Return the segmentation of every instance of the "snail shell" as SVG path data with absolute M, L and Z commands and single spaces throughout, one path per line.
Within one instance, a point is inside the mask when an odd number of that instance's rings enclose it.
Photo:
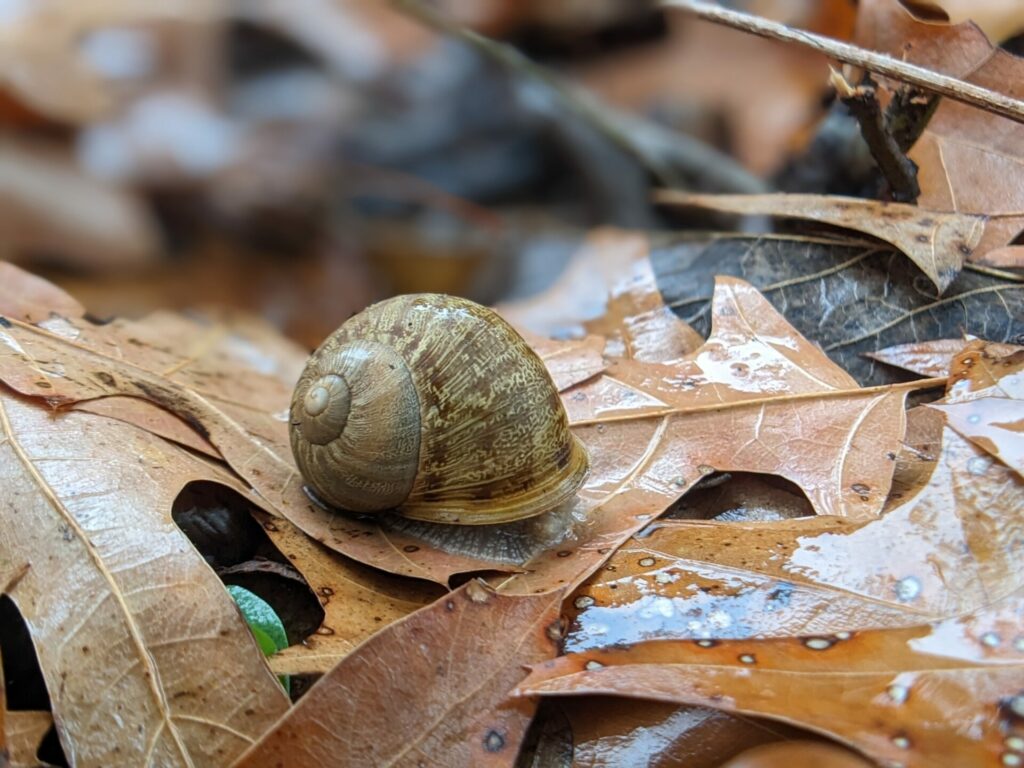
M 500 523 L 538 515 L 573 497 L 589 469 L 585 450 L 572 433 L 556 388 L 541 360 L 512 327 L 493 311 L 467 300 L 439 294 L 403 295 L 371 306 L 339 327 L 312 355 L 296 387 L 291 406 L 290 435 L 295 460 L 308 485 L 324 502 L 344 510 L 367 513 L 393 509 L 412 519 L 446 523 L 477 524 Z

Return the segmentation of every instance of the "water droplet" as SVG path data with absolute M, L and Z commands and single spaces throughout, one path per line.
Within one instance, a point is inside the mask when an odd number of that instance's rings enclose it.
M 1024 765 L 1024 758 L 1018 754 L 1009 752 L 1002 755 L 1001 760 L 1002 765 L 1014 767 Z
M 585 665 L 585 669 L 590 670 L 594 670 L 599 669 L 604 667 L 603 664 L 595 660 L 589 660 Z
M 976 476 L 981 476 L 986 474 L 992 465 L 992 460 L 987 457 L 980 456 L 976 456 L 967 461 L 967 469 L 970 474 Z
M 1010 698 L 1006 703 L 1013 714 L 1020 718 L 1024 718 L 1024 695 L 1018 695 Z
M 854 483 L 851 487 L 853 491 L 859 495 L 863 496 L 867 496 L 870 492 L 870 486 L 863 483 Z
M 833 641 L 826 638 L 817 637 L 813 638 L 804 639 L 804 645 L 809 649 L 818 651 L 827 650 L 833 645 Z
M 887 694 L 892 701 L 897 704 L 901 704 L 905 703 L 909 695 L 909 688 L 900 684 L 891 684 L 887 690 Z
M 681 476 L 676 476 L 672 481 L 673 485 L 677 487 L 684 487 L 686 484 L 685 478 Z
M 655 558 L 651 557 L 646 557 L 639 560 L 638 564 L 643 567 L 649 567 L 654 566 L 656 562 Z
M 738 657 L 739 661 L 744 664 L 756 664 L 756 659 L 753 654 L 743 654 Z
M 921 583 L 915 576 L 908 576 L 899 580 L 895 586 L 896 597 L 902 602 L 909 602 L 917 598 L 921 591 Z
M 574 601 L 574 606 L 578 609 L 582 610 L 594 605 L 596 601 L 593 597 L 585 595 L 577 597 Z
M 1021 752 L 1024 751 L 1024 738 L 1017 736 L 1011 736 L 1006 738 L 1004 743 L 1007 748 L 1013 751 Z
M 696 643 L 699 647 L 706 648 L 710 648 L 715 646 L 716 642 L 712 640 L 708 639 L 701 639 L 696 641 Z
M 702 475 L 708 475 L 714 473 L 715 471 L 714 467 L 704 464 L 697 466 L 698 472 Z
M 484 742 L 484 746 L 487 751 L 493 753 L 497 752 L 503 749 L 505 745 L 505 738 L 502 734 L 495 730 L 490 730 L 485 737 Z
M 852 637 L 852 633 L 847 631 L 841 631 L 834 634 L 837 640 L 843 641 L 848 640 Z
M 898 735 L 893 737 L 892 742 L 897 748 L 902 749 L 909 749 L 911 745 L 910 739 L 903 735 Z
M 981 636 L 980 641 L 984 646 L 992 648 L 998 647 L 1000 643 L 1000 637 L 994 632 L 987 632 Z

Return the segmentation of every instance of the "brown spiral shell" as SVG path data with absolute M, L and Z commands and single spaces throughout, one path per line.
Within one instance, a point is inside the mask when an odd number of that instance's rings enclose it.
M 500 523 L 539 515 L 574 496 L 589 468 L 585 450 L 572 434 L 556 388 L 541 360 L 512 327 L 493 311 L 465 299 L 438 294 L 412 294 L 374 304 L 342 325 L 312 355 L 297 385 L 291 405 L 290 434 L 294 456 L 305 481 L 323 501 L 342 509 L 365 513 L 394 509 L 406 517 L 434 522 L 472 524 Z

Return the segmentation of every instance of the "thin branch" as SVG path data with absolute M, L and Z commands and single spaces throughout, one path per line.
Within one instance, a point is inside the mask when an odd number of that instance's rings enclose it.
M 826 390 L 765 397 L 727 402 L 705 404 L 696 406 L 681 406 L 640 413 L 629 413 L 599 417 L 574 421 L 570 421 L 570 427 L 598 425 L 617 422 L 644 420 L 674 415 L 687 415 L 696 413 L 725 411 L 749 407 L 760 407 L 773 404 L 878 394 L 901 391 L 912 391 L 942 387 L 947 384 L 948 378 L 938 377 L 888 385 L 882 385 L 865 388 Z
M 756 193 L 765 191 L 765 184 L 737 163 L 733 158 L 694 138 L 674 132 L 636 116 L 621 111 L 602 102 L 592 94 L 564 80 L 552 71 L 530 60 L 512 46 L 480 35 L 461 26 L 420 0 L 392 0 L 392 4 L 399 10 L 439 32 L 455 37 L 472 47 L 485 57 L 522 77 L 544 85 L 563 108 L 594 127 L 612 143 L 633 157 L 663 185 L 680 186 L 687 180 L 683 177 L 700 178 L 715 188 L 742 193 Z
M 890 78 L 913 84 L 925 90 L 1001 115 L 1017 122 L 1024 123 L 1024 102 L 998 92 L 872 51 L 808 32 L 791 28 L 779 23 L 695 0 L 662 0 L 662 6 L 689 12 L 702 19 L 734 28 L 760 36 L 805 46 L 838 60 Z
M 895 138 L 888 129 L 878 98 L 874 81 L 867 75 L 863 84 L 854 88 L 837 69 L 831 68 L 830 80 L 838 96 L 858 122 L 861 133 L 876 163 L 884 176 L 894 200 L 903 203 L 915 203 L 921 192 L 917 178 L 918 166 L 904 154 Z

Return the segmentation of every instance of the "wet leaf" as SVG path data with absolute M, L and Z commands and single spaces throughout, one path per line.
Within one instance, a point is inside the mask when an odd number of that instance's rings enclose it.
M 1024 477 L 1024 350 L 1004 356 L 998 348 L 975 341 L 954 358 L 951 370 L 951 382 L 948 394 L 944 401 L 930 406 L 943 413 L 950 427 Z
M 167 765 L 220 764 L 243 750 L 289 706 L 219 580 L 171 520 L 172 499 L 188 480 L 204 478 L 231 483 L 230 477 L 145 431 L 97 416 L 74 411 L 56 414 L 5 389 L 0 394 L 0 458 L 6 491 L 5 525 L 0 530 L 0 562 L 27 562 L 30 568 L 7 590 L 31 631 L 65 751 L 77 766 L 141 765 L 153 760 Z M 121 722 L 119 739 L 95 723 Z
M 1024 587 L 1024 574 L 1018 566 L 1024 496 L 1024 481 L 954 432 L 946 428 L 940 453 L 914 494 L 890 499 L 891 508 L 879 519 L 859 524 L 829 516 L 765 522 L 659 521 L 615 552 L 604 568 L 582 585 L 566 603 L 570 626 L 565 648 L 577 652 L 604 646 L 662 638 L 712 639 L 825 635 L 871 627 L 900 627 L 967 613 Z
M 581 336 L 586 333 L 608 338 L 607 354 L 648 362 L 670 363 L 680 360 L 701 345 L 703 339 L 669 311 L 660 297 L 650 263 L 647 258 L 649 248 L 645 236 L 609 230 L 601 230 L 591 235 L 555 284 L 537 297 L 496 308 L 513 324 L 550 337 Z
M 798 736 L 799 731 L 780 724 L 754 718 L 740 717 L 719 710 L 700 707 L 685 707 L 653 701 L 625 701 L 619 697 L 566 697 L 559 702 L 572 727 L 573 743 L 573 765 L 593 768 L 632 765 L 645 765 L 657 768 L 684 765 L 688 768 L 719 768 L 725 760 L 755 745 Z
M 733 275 L 753 283 L 799 332 L 822 347 L 833 361 L 864 385 L 904 380 L 900 373 L 863 355 L 898 344 L 971 335 L 1000 343 L 1020 344 L 1024 337 L 1024 282 L 979 272 L 968 266 L 940 298 L 932 284 L 899 253 L 843 240 L 786 236 L 755 237 L 724 235 L 713 238 L 677 236 L 656 241 L 650 254 L 665 302 L 700 332 L 706 333 L 714 278 L 718 275 Z
M 803 741 L 767 745 L 747 751 L 722 766 L 724 768 L 800 768 L 804 766 L 818 768 L 873 768 L 875 763 L 867 761 L 848 750 L 818 742 Z
M 823 732 L 881 762 L 898 762 L 906 766 L 981 765 L 1020 754 L 1024 680 L 1024 652 L 1018 617 L 1024 605 L 1024 592 L 1019 591 L 972 615 L 909 628 L 870 630 L 844 635 L 715 642 L 653 641 L 628 647 L 563 656 L 535 668 L 517 692 L 524 695 L 608 694 L 720 708 L 727 711 L 768 717 Z
M 984 226 L 984 217 L 939 212 L 912 205 L 836 196 L 801 194 L 741 195 L 699 195 L 664 190 L 655 199 L 673 205 L 697 207 L 722 212 L 792 218 L 823 223 L 851 230 L 883 240 L 907 255 L 934 283 L 941 295 L 957 277 L 965 259 L 969 257 L 980 240 Z
M 936 377 L 944 377 L 949 375 L 949 369 L 953 356 L 962 350 L 969 340 L 962 339 L 941 339 L 897 345 L 865 354 L 870 358 L 923 376 Z M 994 345 L 1007 352 L 1017 348 L 1013 345 Z
M 556 653 L 559 593 L 520 597 L 500 596 L 478 581 L 470 581 L 458 590 L 383 630 L 359 647 L 316 684 L 283 719 L 234 765 L 239 768 L 273 765 L 282 767 L 332 764 L 416 766 L 441 759 L 452 765 L 511 765 L 534 710 L 527 701 L 506 701 L 508 691 L 525 677 L 524 667 Z
M 989 216 L 985 232 L 971 259 L 984 262 L 986 253 L 1011 243 L 1024 227 L 1024 124 L 947 99 L 942 102 L 909 156 L 919 165 L 920 205 L 928 209 Z M 896 0 L 870 0 L 860 4 L 855 42 L 941 73 L 952 75 L 1020 99 L 1024 96 L 1024 60 L 994 47 L 979 28 L 969 23 L 951 25 L 918 21 Z

